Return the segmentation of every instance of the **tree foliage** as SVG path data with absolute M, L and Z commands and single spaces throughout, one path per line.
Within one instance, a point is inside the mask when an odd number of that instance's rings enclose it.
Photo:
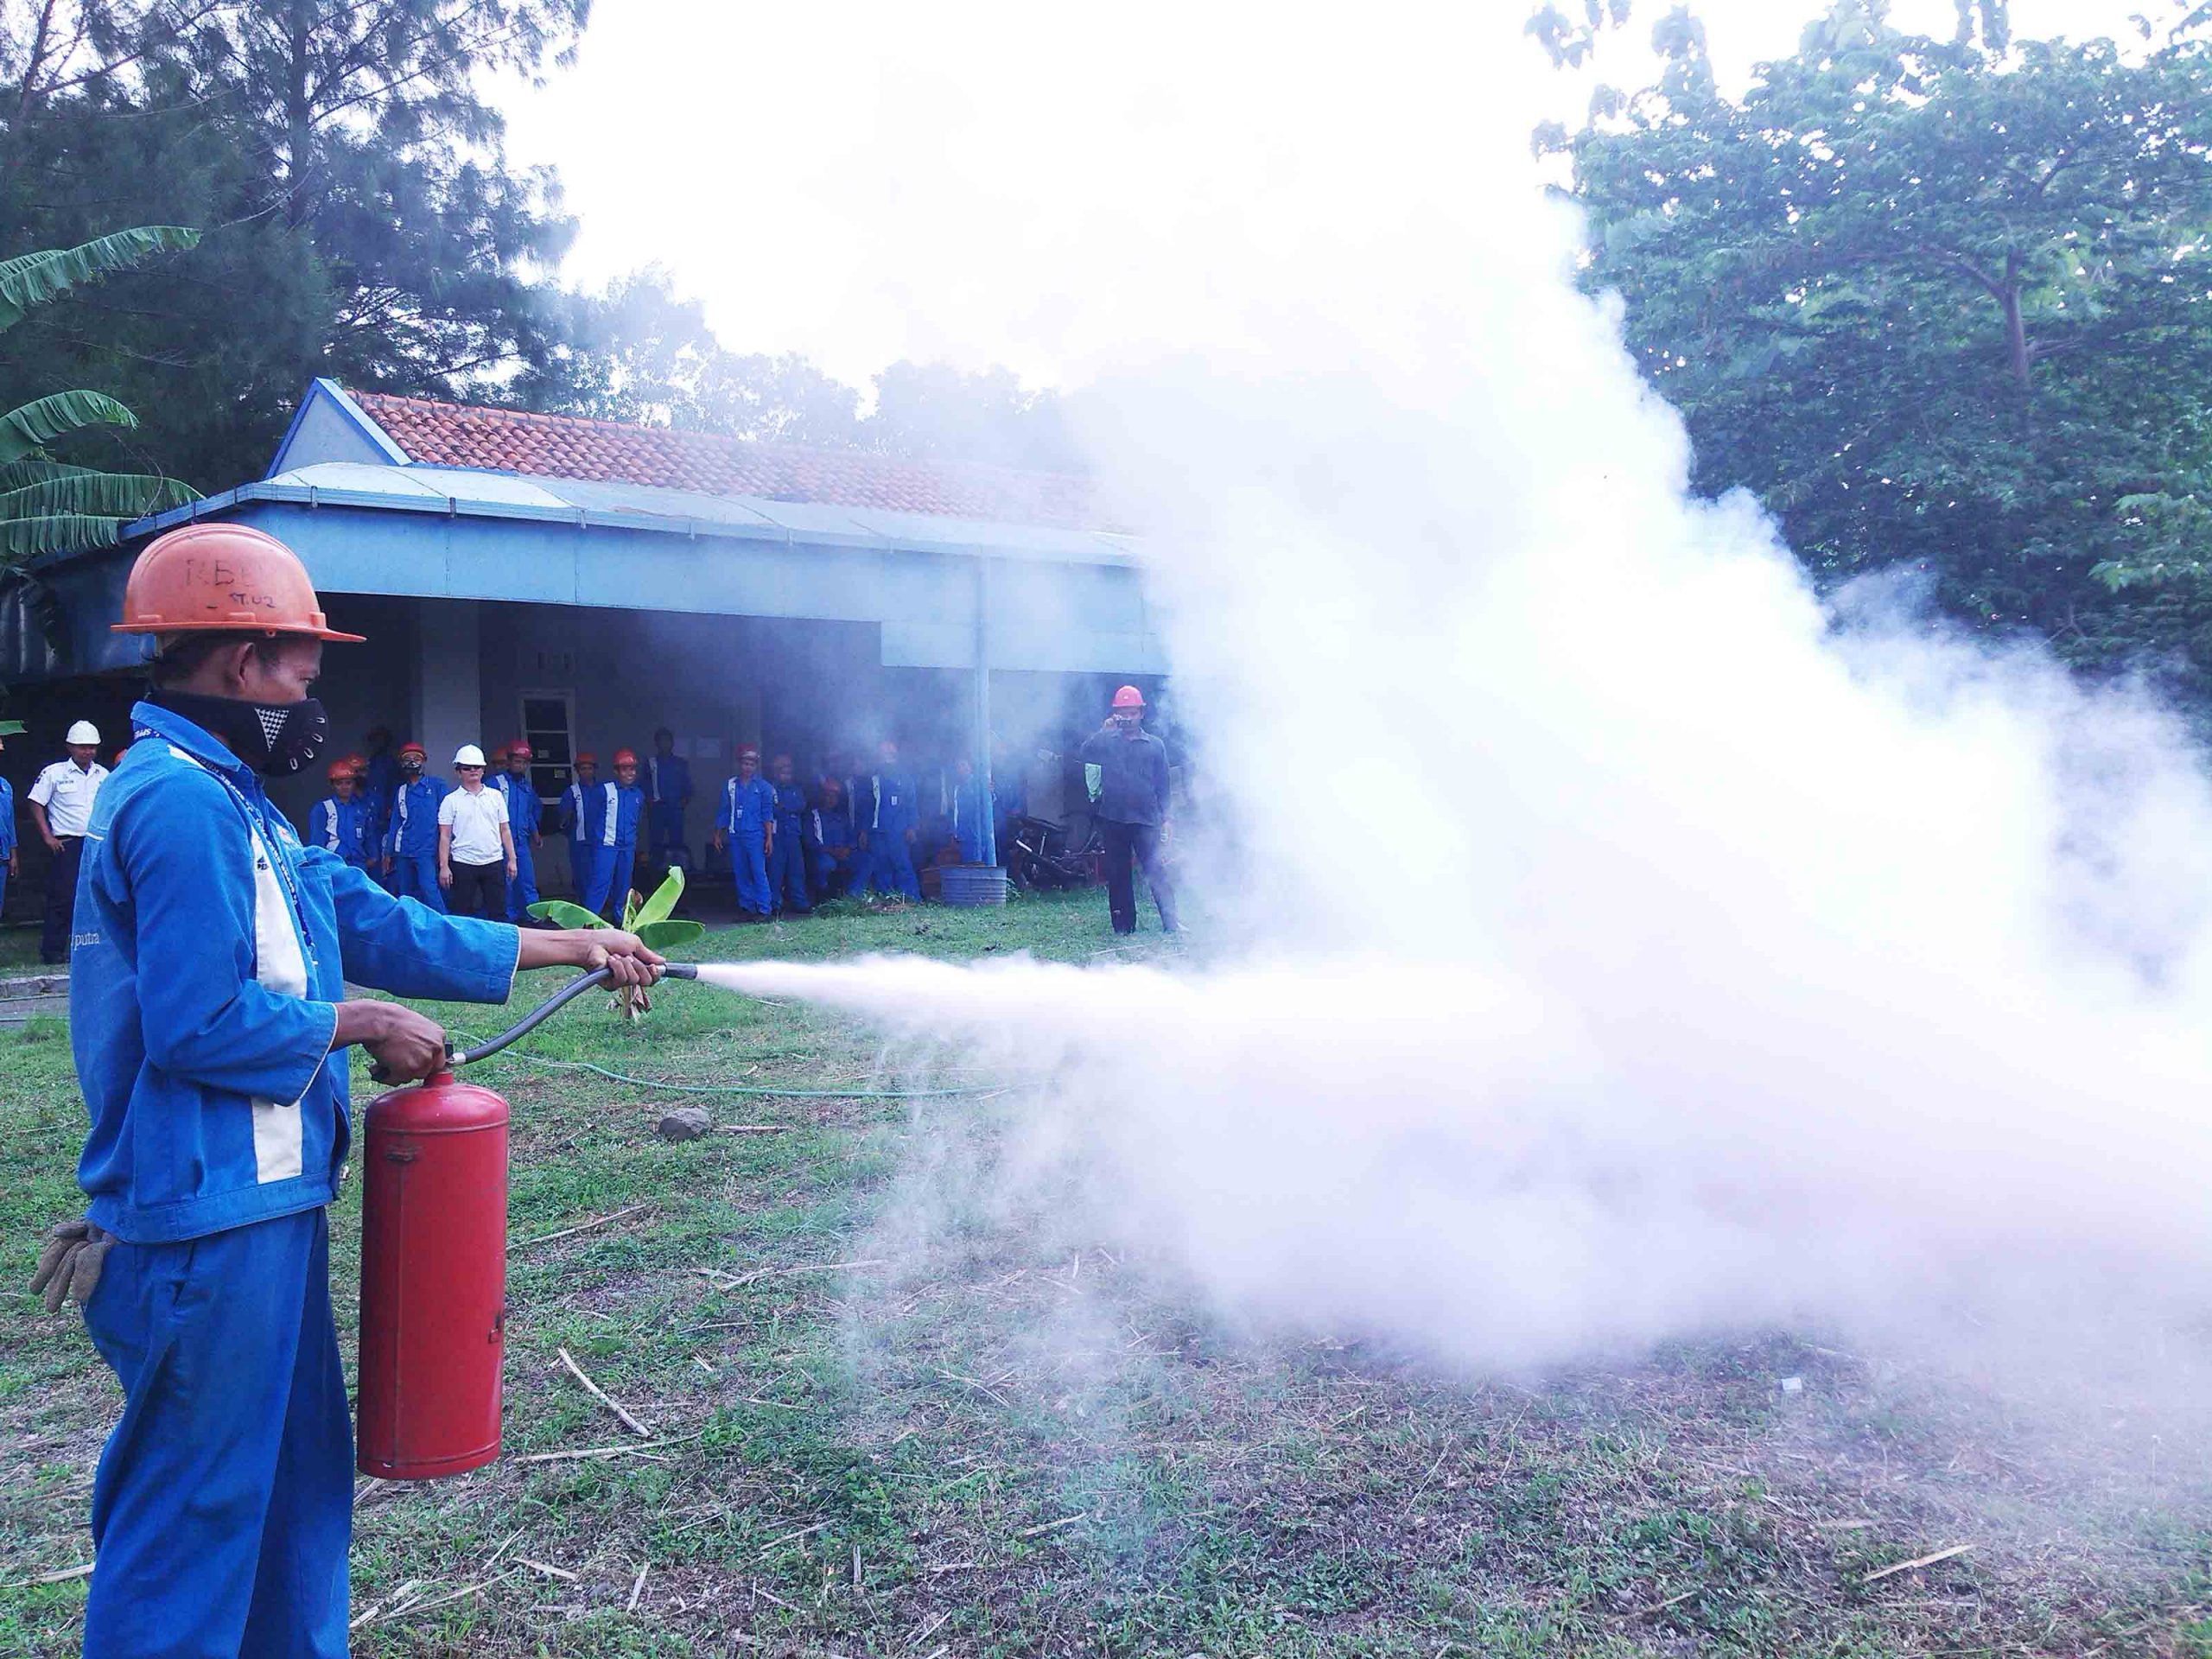
M 1748 486 L 1776 512 L 1802 557 L 1832 579 L 1900 563 L 1925 570 L 1942 606 L 1986 627 L 2039 629 L 2069 661 L 2105 670 L 2159 660 L 2201 696 L 2212 688 L 2212 601 L 2202 588 L 2127 585 L 2203 561 L 2212 502 L 2212 54 L 2198 29 L 2176 25 L 2123 51 L 2113 43 L 2014 41 L 2002 3 L 1961 0 L 1956 35 L 1938 40 L 1891 29 L 1880 0 L 1840 0 L 1807 29 L 1797 54 L 1763 67 L 1740 99 L 1713 87 L 1701 33 L 1670 13 L 1656 38 L 1670 65 L 1663 79 L 1562 143 L 1592 226 L 1587 283 L 1623 295 L 1629 346 L 1690 426 L 1701 489 Z

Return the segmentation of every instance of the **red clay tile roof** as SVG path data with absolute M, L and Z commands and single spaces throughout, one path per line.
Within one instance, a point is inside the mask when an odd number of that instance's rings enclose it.
M 1070 528 L 1093 528 L 1102 524 L 1087 481 L 1081 476 L 769 444 L 716 435 L 351 391 L 348 394 L 414 462 L 537 476 L 624 482 L 705 493 Z

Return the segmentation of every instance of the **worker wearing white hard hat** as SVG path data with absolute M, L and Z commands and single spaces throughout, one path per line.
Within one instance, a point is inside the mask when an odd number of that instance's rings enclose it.
M 84 836 L 99 790 L 111 773 L 97 761 L 101 734 L 91 721 L 79 719 L 70 726 L 64 739 L 68 756 L 42 769 L 28 796 L 33 822 L 51 857 L 47 880 L 41 947 L 41 963 L 55 966 L 67 961 Z
M 438 806 L 437 878 L 450 913 L 500 921 L 506 918 L 507 883 L 515 878 L 517 862 L 506 797 L 485 785 L 486 757 L 477 744 L 465 744 L 455 753 L 454 767 L 460 785 L 444 795 Z

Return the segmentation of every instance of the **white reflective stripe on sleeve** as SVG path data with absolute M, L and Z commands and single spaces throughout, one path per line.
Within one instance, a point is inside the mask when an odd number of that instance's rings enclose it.
M 611 848 L 616 844 L 620 817 L 618 788 L 617 784 L 610 783 L 604 786 L 606 791 L 605 817 L 601 844 Z
M 308 989 L 305 957 L 292 907 L 281 879 L 270 861 L 275 855 L 249 829 L 249 851 L 254 867 L 256 978 L 264 988 L 280 995 L 305 998 Z M 303 1117 L 297 1103 L 283 1103 L 256 1098 L 251 1103 L 257 1181 L 262 1184 L 297 1178 L 303 1171 Z

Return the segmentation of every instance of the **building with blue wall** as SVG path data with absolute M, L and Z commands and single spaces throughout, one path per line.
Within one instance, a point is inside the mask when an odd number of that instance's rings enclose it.
M 378 724 L 423 741 L 441 772 L 458 745 L 530 734 L 540 751 L 539 793 L 556 797 L 575 751 L 646 750 L 654 728 L 670 727 L 709 800 L 741 741 L 792 751 L 804 768 L 833 750 L 863 754 L 888 734 L 923 766 L 957 755 L 1022 754 L 1101 708 L 1112 684 L 1132 679 L 1152 691 L 1166 668 L 1130 537 L 1110 527 L 1081 479 L 854 453 L 806 450 L 694 433 L 349 391 L 325 379 L 310 387 L 266 477 L 133 526 L 118 548 L 50 562 L 0 594 L 0 675 L 35 729 L 4 756 L 10 775 L 49 757 L 67 720 L 86 714 L 118 736 L 148 642 L 111 633 L 129 564 L 149 536 L 194 518 L 228 518 L 269 531 L 299 552 L 338 627 L 369 635 L 368 645 L 333 647 L 322 690 L 343 748 Z M 41 588 L 55 607 L 46 627 L 34 613 Z

